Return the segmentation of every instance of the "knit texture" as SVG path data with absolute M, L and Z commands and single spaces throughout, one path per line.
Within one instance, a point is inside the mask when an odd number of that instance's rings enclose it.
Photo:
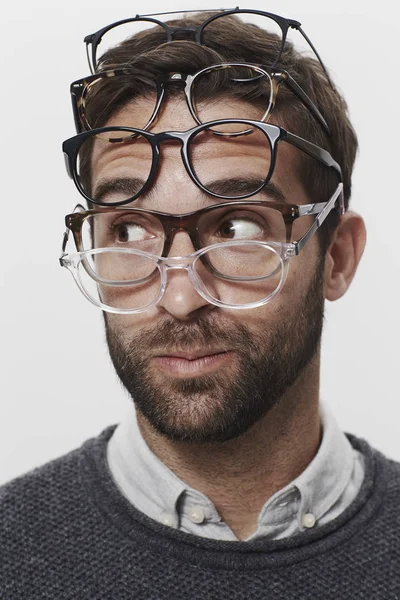
M 356 500 L 334 521 L 290 538 L 276 541 L 228 542 L 205 539 L 177 531 L 153 521 L 132 507 L 115 486 L 106 463 L 106 445 L 114 430 L 113 425 L 74 451 L 0 487 L 0 596 L 1 600 L 189 600 L 258 600 L 343 599 L 400 600 L 400 465 L 389 460 L 362 441 L 350 436 L 351 443 L 366 456 L 366 477 Z

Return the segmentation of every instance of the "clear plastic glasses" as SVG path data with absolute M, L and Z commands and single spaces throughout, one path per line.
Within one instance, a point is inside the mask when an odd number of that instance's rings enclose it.
M 106 247 L 92 247 L 76 253 L 68 254 L 64 251 L 68 240 L 68 229 L 65 235 L 59 264 L 71 272 L 80 290 L 90 302 L 107 312 L 122 314 L 132 314 L 144 312 L 160 301 L 166 289 L 169 270 L 182 269 L 186 271 L 194 288 L 206 301 L 220 307 L 232 309 L 252 309 L 268 303 L 279 293 L 286 279 L 290 259 L 297 255 L 322 224 L 335 205 L 343 213 L 343 184 L 340 183 L 329 201 L 318 205 L 318 213 L 312 225 L 300 239 L 294 242 L 264 241 L 268 236 L 266 232 L 257 234 L 253 227 L 254 222 L 244 216 L 240 222 L 240 210 L 236 222 L 237 229 L 244 239 L 227 239 L 201 248 L 186 256 L 161 256 L 145 250 L 137 241 L 136 221 L 133 229 L 134 243 L 118 242 Z M 302 216 L 315 214 L 315 204 L 303 206 Z M 143 228 L 139 226 L 139 238 L 143 238 Z M 96 229 L 92 227 L 91 235 L 96 237 Z M 249 232 L 253 232 L 254 239 L 249 239 Z M 258 232 L 262 228 L 258 222 Z
M 287 270 L 287 263 L 292 247 L 272 243 L 252 242 L 237 242 L 233 241 L 204 248 L 185 257 L 161 257 L 134 249 L 102 248 L 63 257 L 63 263 L 72 273 L 79 288 L 89 301 L 108 312 L 121 313 L 139 313 L 147 310 L 160 301 L 166 289 L 168 272 L 177 269 L 186 269 L 192 284 L 200 295 L 211 304 L 228 308 L 254 308 L 267 302 L 278 293 L 284 282 Z M 240 288 L 238 305 L 235 300 Z

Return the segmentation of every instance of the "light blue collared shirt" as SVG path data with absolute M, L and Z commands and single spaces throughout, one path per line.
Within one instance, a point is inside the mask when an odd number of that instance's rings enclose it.
M 303 472 L 294 480 L 267 500 L 259 514 L 257 530 L 246 540 L 286 538 L 306 529 L 320 526 L 335 518 L 353 501 L 361 486 L 364 475 L 364 465 L 363 456 L 353 448 L 327 407 L 321 406 L 322 441 L 315 457 Z M 152 452 L 142 437 L 137 422 L 135 411 L 133 407 L 126 418 L 120 423 L 109 441 L 107 451 L 109 466 L 113 477 L 122 494 L 139 510 L 154 520 L 188 533 L 217 540 L 238 541 L 237 537 L 228 525 L 223 522 L 212 502 L 208 497 L 184 483 Z

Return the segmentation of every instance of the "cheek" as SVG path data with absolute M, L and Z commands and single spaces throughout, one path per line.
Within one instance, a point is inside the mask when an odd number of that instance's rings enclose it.
M 229 305 L 245 305 L 256 304 L 268 298 L 273 301 L 283 277 L 280 267 L 278 273 L 260 281 L 246 282 L 231 282 L 216 278 L 209 278 L 209 280 L 204 286 L 210 296 Z M 240 313 L 245 309 L 238 309 Z
M 296 311 L 296 306 L 304 304 L 304 299 L 309 292 L 311 287 L 318 285 L 317 283 L 319 270 L 323 268 L 321 262 L 323 259 L 318 239 L 315 234 L 307 243 L 298 256 L 294 257 L 291 262 L 290 268 L 287 280 L 282 292 L 283 299 L 292 304 Z M 317 288 L 315 288 L 315 294 L 319 294 Z
M 144 312 L 137 314 L 124 315 L 108 313 L 105 318 L 107 329 L 111 331 L 127 341 L 129 344 L 136 335 L 144 330 L 153 328 L 159 322 L 159 315 L 156 308 L 154 307 Z
M 260 337 L 265 340 L 276 331 L 281 331 L 281 327 L 285 325 L 292 327 L 298 323 L 299 311 L 303 312 L 304 308 L 304 302 L 315 274 L 317 266 L 317 262 L 314 256 L 302 261 L 298 261 L 299 256 L 292 260 L 286 280 L 285 284 L 279 293 L 267 304 L 254 309 L 242 310 L 239 311 L 225 310 L 221 314 L 229 315 L 230 320 L 249 329 L 255 338 Z
M 115 248 L 111 248 L 109 252 L 95 255 L 95 260 L 83 262 L 79 274 L 80 278 L 85 289 L 92 298 L 98 299 L 107 306 L 115 309 L 130 310 L 144 309 L 148 306 L 157 301 L 160 295 L 162 282 L 160 271 L 154 262 L 139 255 L 127 254 L 120 252 L 114 252 Z
M 130 287 L 123 288 L 104 286 L 99 286 L 99 295 L 103 303 L 113 308 L 120 309 L 133 309 L 140 310 L 150 306 L 156 301 L 160 293 L 160 285 L 158 281 L 152 281 Z

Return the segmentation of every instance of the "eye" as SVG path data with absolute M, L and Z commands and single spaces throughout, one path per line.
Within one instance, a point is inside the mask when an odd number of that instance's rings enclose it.
M 230 239 L 249 239 L 256 238 L 263 234 L 264 228 L 256 221 L 249 218 L 241 217 L 235 217 L 225 221 L 221 224 L 217 232 L 218 237 Z
M 151 239 L 155 237 L 153 234 L 142 225 L 135 223 L 122 222 L 113 225 L 113 232 L 115 240 L 119 243 L 131 243 L 143 241 Z

